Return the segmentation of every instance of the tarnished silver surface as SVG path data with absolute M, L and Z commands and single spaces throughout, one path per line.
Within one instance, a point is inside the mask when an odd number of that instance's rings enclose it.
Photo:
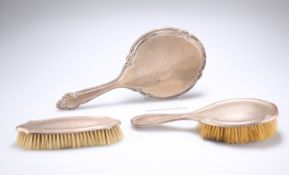
M 175 28 L 164 28 L 149 32 L 140 37 L 132 46 L 128 55 L 127 60 L 119 76 L 114 80 L 106 84 L 72 93 L 66 93 L 57 104 L 58 109 L 72 109 L 78 107 L 79 105 L 87 102 L 102 94 L 115 88 L 128 88 L 139 92 L 142 94 L 157 98 L 167 98 L 177 96 L 191 89 L 201 76 L 206 62 L 206 56 L 204 48 L 198 39 L 184 30 Z
M 190 113 L 178 114 L 150 114 L 142 115 L 134 117 L 131 121 L 132 125 L 136 127 L 148 127 L 170 122 L 178 120 L 193 120 L 198 121 L 202 123 L 217 126 L 227 127 L 246 126 L 251 125 L 268 122 L 275 119 L 278 115 L 278 109 L 276 105 L 270 102 L 258 99 L 246 98 L 241 99 L 231 99 L 217 102 Z
M 26 123 L 20 125 L 16 127 L 16 130 L 27 134 L 34 133 L 43 133 L 48 134 L 55 133 L 59 134 L 64 133 L 74 133 L 87 131 L 91 131 L 107 129 L 120 125 L 120 121 L 112 118 L 106 117 L 101 117 L 81 116 L 76 116 L 72 117 L 62 117 L 43 120 L 40 120 L 30 121 Z

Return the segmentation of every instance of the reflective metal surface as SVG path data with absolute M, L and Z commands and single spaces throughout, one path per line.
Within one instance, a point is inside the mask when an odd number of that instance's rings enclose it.
M 198 121 L 202 123 L 216 126 L 229 127 L 244 126 L 258 124 L 268 122 L 273 120 L 277 118 L 278 113 L 278 109 L 276 105 L 270 102 L 258 99 L 246 98 L 241 99 L 233 99 L 221 101 L 211 104 L 205 107 L 190 113 L 178 114 L 152 114 L 142 115 L 134 117 L 131 121 L 132 125 L 136 127 L 148 127 L 170 122 L 178 120 L 193 120 Z
M 20 125 L 16 127 L 16 130 L 27 134 L 34 133 L 43 133 L 47 134 L 54 133 L 58 134 L 65 133 L 76 133 L 80 132 L 97 130 L 108 129 L 120 125 L 120 121 L 112 118 L 106 117 L 101 117 L 81 116 L 76 116 L 72 117 L 62 117 L 43 120 L 40 120 L 30 121 L 26 123 Z
M 57 104 L 58 109 L 72 109 L 78 107 L 79 105 L 87 102 L 102 94 L 115 88 L 128 88 L 139 92 L 142 94 L 157 98 L 167 98 L 177 96 L 191 89 L 201 76 L 206 62 L 206 57 L 204 48 L 198 39 L 186 31 L 175 28 L 165 28 L 163 29 L 155 30 L 145 34 L 138 39 L 133 45 L 127 57 L 127 60 L 119 76 L 114 80 L 106 84 L 72 93 L 66 93 Z

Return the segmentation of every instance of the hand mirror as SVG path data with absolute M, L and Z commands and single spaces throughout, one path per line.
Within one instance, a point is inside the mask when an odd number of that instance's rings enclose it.
M 183 94 L 193 87 L 202 74 L 206 61 L 206 57 L 204 47 L 198 39 L 184 30 L 176 28 L 164 28 L 162 29 L 154 30 L 143 35 L 135 42 L 131 48 L 124 66 L 119 76 L 114 80 L 108 83 L 98 86 L 71 93 L 66 93 L 57 104 L 58 109 L 72 109 L 77 107 L 81 104 L 85 103 L 106 92 L 116 88 L 128 88 L 140 92 L 141 94 L 156 98 L 168 98 L 177 96 Z

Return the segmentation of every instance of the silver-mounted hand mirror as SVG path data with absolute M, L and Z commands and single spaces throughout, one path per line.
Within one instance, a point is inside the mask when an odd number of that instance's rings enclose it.
M 205 66 L 206 58 L 204 47 L 198 39 L 184 30 L 175 28 L 164 28 L 162 29 L 154 30 L 143 35 L 133 44 L 127 57 L 127 60 L 119 76 L 114 80 L 105 84 L 91 88 L 71 93 L 66 93 L 57 104 L 58 109 L 70 109 L 77 108 L 79 105 L 87 102 L 102 94 L 115 88 L 128 88 L 139 92 L 142 94 L 157 98 L 165 98 L 174 97 L 182 94 L 191 89 L 200 77 Z

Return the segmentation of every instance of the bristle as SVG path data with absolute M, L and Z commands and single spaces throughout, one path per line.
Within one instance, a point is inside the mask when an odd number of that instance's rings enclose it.
M 36 150 L 49 149 L 58 149 L 75 148 L 91 146 L 104 145 L 112 144 L 118 141 L 122 138 L 122 132 L 118 125 L 110 129 L 104 130 L 89 131 L 76 133 L 53 134 L 49 134 L 37 133 L 27 134 L 23 132 L 18 132 L 17 139 L 16 143 L 21 147 L 28 149 Z
M 272 121 L 260 124 L 247 126 L 237 127 L 222 127 L 205 124 L 202 123 L 198 126 L 200 126 L 200 132 L 201 136 L 205 139 L 220 141 L 227 143 L 234 144 L 242 144 L 251 142 L 264 140 L 273 136 L 276 132 L 277 127 L 277 123 L 276 120 L 272 120 Z

